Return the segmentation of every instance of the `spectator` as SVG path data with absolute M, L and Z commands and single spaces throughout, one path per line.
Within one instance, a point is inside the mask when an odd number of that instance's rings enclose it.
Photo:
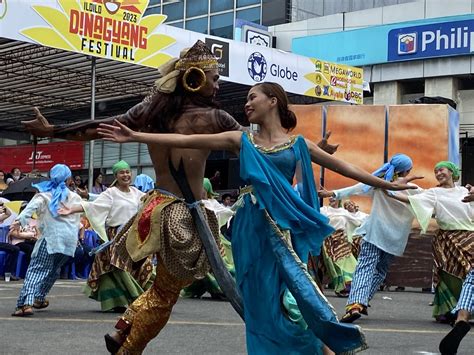
M 221 175 L 220 171 L 217 170 L 214 175 L 214 176 L 209 179 L 211 183 L 214 190 L 219 190 L 221 187 Z
M 2 192 L 8 188 L 8 185 L 5 180 L 5 174 L 3 170 L 0 170 L 0 196 Z
M 11 171 L 11 172 L 7 178 L 6 183 L 9 184 L 20 180 L 24 177 L 19 168 L 13 168 Z
M 31 259 L 31 255 L 36 242 L 39 238 L 40 233 L 37 228 L 35 219 L 31 218 L 28 222 L 28 224 L 18 230 L 12 230 L 8 235 L 11 244 L 17 247 L 26 254 L 27 265 L 29 265 Z M 20 209 L 20 213 L 23 211 L 27 204 L 24 201 Z
M 92 249 L 84 242 L 85 236 L 85 226 L 82 222 L 83 218 L 81 216 L 81 222 L 78 235 L 78 241 L 76 249 L 74 255 L 74 257 L 69 259 L 65 266 L 71 265 L 73 262 L 76 266 L 76 270 L 81 272 L 81 277 L 86 278 L 89 276 L 85 274 L 86 265 L 91 265 L 95 257 L 88 254 Z M 68 278 L 68 274 L 62 274 L 60 278 L 66 279 Z M 63 267 L 62 271 L 65 269 Z
M 13 275 L 15 273 L 17 257 L 19 252 L 19 248 L 13 245 L 4 242 L 0 242 L 0 250 L 7 252 L 7 258 L 4 270 L 5 274 L 10 273 L 11 275 L 10 280 L 16 281 L 20 279 Z M 11 213 L 9 209 L 3 206 L 3 202 L 0 202 L 0 224 L 9 217 L 10 217 Z
M 76 187 L 80 188 L 84 188 L 84 183 L 81 176 L 80 175 L 76 175 L 75 177 L 74 175 L 74 182 Z
M 103 174 L 99 172 L 99 173 L 94 174 L 93 179 L 93 184 L 91 192 L 94 194 L 99 194 L 106 190 L 108 188 L 102 183 L 103 181 Z
M 222 205 L 224 205 L 226 207 L 231 207 L 233 204 L 231 199 L 231 195 L 227 193 L 226 193 L 222 195 Z

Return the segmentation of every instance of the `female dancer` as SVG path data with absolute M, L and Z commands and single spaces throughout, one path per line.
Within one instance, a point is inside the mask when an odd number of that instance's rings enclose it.
M 140 199 L 145 194 L 131 185 L 131 175 L 129 165 L 123 160 L 113 165 L 113 171 L 116 181 L 114 185 L 103 192 L 92 202 L 83 201 L 80 205 L 75 205 L 70 208 L 62 207 L 57 212 L 62 215 L 68 215 L 72 213 L 85 212 L 90 224 L 104 242 L 113 240 L 118 233 L 120 228 L 137 212 L 141 203 Z M 147 259 L 133 276 L 124 270 L 119 254 L 114 250 L 116 243 L 109 248 L 104 250 L 96 255 L 88 280 L 85 292 L 89 297 L 101 302 L 102 311 L 114 310 L 118 311 L 132 302 L 142 293 L 148 282 L 152 272 L 151 260 Z
M 320 212 L 324 215 L 329 218 L 329 224 L 336 230 L 323 242 L 322 254 L 323 264 L 326 271 L 326 275 L 330 277 L 331 284 L 334 286 L 334 290 L 337 296 L 342 297 L 348 297 L 351 288 L 352 276 L 355 270 L 357 262 L 356 258 L 353 254 L 352 242 L 349 238 L 348 230 L 352 230 L 360 226 L 360 222 L 350 213 L 345 209 L 340 207 L 341 201 L 334 198 L 329 198 L 329 206 L 322 206 Z
M 250 122 L 261 125 L 259 134 L 244 133 L 235 131 L 215 134 L 185 135 L 175 134 L 151 134 L 134 132 L 116 121 L 117 126 L 101 125 L 98 131 L 105 139 L 119 142 L 140 141 L 171 147 L 220 150 L 224 149 L 240 154 L 240 176 L 249 185 L 242 190 L 237 205 L 241 206 L 235 215 L 232 238 L 232 249 L 235 263 L 237 283 L 243 297 L 248 349 L 249 354 L 264 353 L 321 353 L 324 343 L 333 351 L 339 353 L 365 347 L 365 342 L 359 328 L 338 323 L 333 309 L 312 281 L 305 267 L 310 250 L 319 252 L 324 238 L 334 231 L 317 209 L 318 202 L 311 165 L 311 161 L 368 184 L 387 189 L 404 189 L 408 186 L 381 180 L 352 165 L 335 158 L 319 149 L 316 144 L 299 136 L 288 136 L 288 132 L 296 126 L 296 116 L 288 108 L 288 98 L 280 85 L 272 83 L 260 83 L 251 88 L 248 94 L 245 110 Z M 291 187 L 295 176 L 299 184 L 298 193 Z
M 469 192 L 465 187 L 455 186 L 454 182 L 459 179 L 459 168 L 450 161 L 440 161 L 434 168 L 435 177 L 439 183 L 437 187 L 431 188 L 415 196 L 403 196 L 399 194 L 393 194 L 393 197 L 402 202 L 409 202 L 424 233 L 428 226 L 433 213 L 440 229 L 432 241 L 436 272 L 435 279 L 436 285 L 433 315 L 438 321 L 444 322 L 449 321 L 451 310 L 455 308 L 461 291 L 463 281 L 474 265 L 474 202 L 466 203 L 462 201 Z

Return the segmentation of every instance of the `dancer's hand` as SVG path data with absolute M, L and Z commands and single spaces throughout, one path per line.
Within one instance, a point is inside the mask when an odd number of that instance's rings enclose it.
M 53 137 L 53 130 L 54 126 L 50 124 L 47 120 L 41 113 L 37 107 L 34 107 L 33 110 L 35 114 L 35 119 L 27 121 L 20 121 L 25 127 L 27 131 L 28 131 L 33 135 L 39 137 Z
M 135 131 L 132 130 L 118 121 L 119 120 L 115 120 L 114 125 L 104 124 L 100 124 L 97 130 L 97 132 L 104 140 L 111 141 L 119 143 L 124 143 L 134 141 L 134 137 Z
M 332 155 L 333 154 L 336 152 L 339 146 L 339 144 L 334 144 L 336 145 L 330 144 L 328 142 L 332 132 L 331 131 L 327 131 L 327 132 L 324 136 L 321 141 L 317 143 L 318 147 L 325 151 L 327 153 Z
M 327 198 L 334 197 L 335 195 L 333 191 L 326 190 L 323 186 L 320 186 L 320 189 L 316 192 L 318 192 L 318 196 L 321 198 Z
M 72 209 L 68 207 L 62 203 L 61 202 L 61 207 L 59 207 L 57 211 L 58 215 L 66 216 L 71 214 L 72 213 L 73 213 Z
M 89 193 L 87 187 L 84 187 L 84 189 L 82 189 L 78 187 L 76 187 L 76 193 L 82 198 L 88 200 L 89 198 Z
M 469 184 L 468 183 L 465 187 L 469 190 L 468 196 L 467 194 L 463 199 L 462 202 L 474 202 L 474 187 Z

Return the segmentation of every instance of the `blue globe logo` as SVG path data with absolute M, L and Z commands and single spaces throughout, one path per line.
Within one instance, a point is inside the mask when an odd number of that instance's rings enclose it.
M 248 61 L 248 71 L 250 76 L 254 81 L 259 82 L 263 81 L 266 75 L 267 71 L 267 63 L 265 58 L 262 54 L 258 52 L 254 52 L 249 56 Z

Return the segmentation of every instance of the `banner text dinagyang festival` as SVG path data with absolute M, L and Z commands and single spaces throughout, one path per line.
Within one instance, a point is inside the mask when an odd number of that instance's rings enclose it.
M 143 16 L 149 1 L 131 0 L 114 1 L 108 0 L 58 0 L 61 9 L 40 5 L 32 5 L 32 8 L 52 27 L 34 27 L 22 30 L 21 33 L 31 39 L 46 46 L 50 46 L 105 58 L 156 67 L 172 57 L 159 51 L 177 42 L 174 38 L 163 34 L 153 34 L 154 30 L 165 21 L 166 15 L 151 15 L 144 17 Z
M 0 37 L 16 40 L 107 59 L 157 68 L 173 57 L 177 57 L 182 49 L 190 47 L 199 39 L 205 42 L 218 58 L 222 78 L 227 81 L 251 86 L 261 80 L 277 82 L 288 92 L 331 100 L 361 105 L 363 100 L 362 89 L 363 73 L 362 69 L 328 62 L 278 50 L 190 31 L 164 24 L 167 16 L 159 14 L 144 15 L 149 3 L 149 0 L 0 0 Z

